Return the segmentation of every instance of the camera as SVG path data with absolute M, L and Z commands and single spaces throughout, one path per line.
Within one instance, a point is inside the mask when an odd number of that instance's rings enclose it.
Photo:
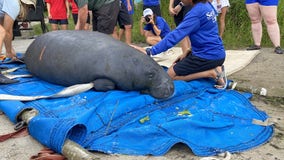
M 147 16 L 145 17 L 144 17 L 146 22 L 149 23 L 150 22 L 150 18 L 151 17 Z

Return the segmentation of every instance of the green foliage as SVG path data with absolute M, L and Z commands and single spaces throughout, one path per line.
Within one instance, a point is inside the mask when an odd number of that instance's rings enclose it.
M 226 27 L 223 39 L 225 47 L 231 49 L 240 48 L 244 48 L 248 46 L 253 44 L 250 21 L 246 9 L 244 0 L 230 0 L 230 7 L 228 12 L 226 16 Z M 132 39 L 134 43 L 144 43 L 145 41 L 144 37 L 140 35 L 139 24 L 140 19 L 142 15 L 143 9 L 143 3 L 139 3 L 135 5 L 133 19 Z M 166 20 L 173 30 L 175 26 L 173 19 L 169 14 L 168 8 L 169 0 L 161 0 L 161 5 L 162 15 Z M 284 12 L 284 1 L 279 1 L 278 10 L 278 20 L 282 40 L 284 37 L 284 20 L 283 16 Z M 265 47 L 273 47 L 273 46 L 267 33 L 266 27 L 263 21 L 263 29 L 262 46 Z M 74 29 L 73 21 L 70 15 L 69 22 L 69 29 Z M 41 34 L 41 29 L 35 29 L 36 34 Z M 284 41 L 282 41 L 280 46 L 284 47 Z M 41 26 L 35 26 L 35 28 L 39 28 Z M 48 25 L 50 31 L 50 26 L 48 23 Z
M 230 0 L 230 7 L 228 12 L 226 16 L 226 27 L 223 39 L 225 47 L 230 49 L 239 48 L 244 48 L 248 46 L 253 44 L 252 34 L 251 33 L 251 25 L 246 8 L 244 0 Z M 140 36 L 139 31 L 139 21 L 143 11 L 142 10 L 143 7 L 141 3 L 135 6 L 135 13 L 133 17 L 134 22 L 133 37 L 133 42 L 144 42 L 144 38 Z M 175 26 L 173 19 L 169 14 L 168 8 L 169 0 L 161 0 L 161 5 L 162 15 L 174 30 Z M 278 10 L 278 20 L 281 36 L 282 40 L 284 36 L 284 20 L 283 16 L 284 12 L 284 1 L 279 1 Z M 263 29 L 262 46 L 265 47 L 273 47 L 273 46 L 267 33 L 266 27 L 263 21 Z M 280 46 L 284 46 L 284 41 L 282 41 Z

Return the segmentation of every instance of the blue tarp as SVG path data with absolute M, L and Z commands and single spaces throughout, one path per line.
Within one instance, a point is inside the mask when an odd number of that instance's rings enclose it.
M 189 82 L 179 81 L 174 81 L 175 89 L 174 95 L 170 98 L 162 100 L 156 99 L 148 95 L 133 91 L 128 92 L 124 91 L 118 91 L 98 92 L 91 90 L 68 98 L 48 99 L 44 99 L 27 102 L 15 101 L 0 101 L 0 110 L 4 112 L 12 122 L 16 123 L 18 114 L 23 110 L 27 108 L 34 108 L 39 111 L 39 115 L 32 119 L 29 123 L 28 129 L 30 134 L 42 144 L 60 153 L 66 138 L 73 140 L 88 150 L 105 152 L 106 153 L 115 153 L 135 155 L 164 155 L 175 143 L 183 143 L 190 147 L 194 154 L 200 156 L 209 156 L 228 151 L 233 153 L 250 149 L 260 145 L 268 141 L 273 136 L 273 126 L 263 126 L 252 124 L 253 119 L 261 120 L 263 121 L 270 117 L 264 112 L 259 110 L 251 104 L 247 97 L 236 91 L 232 90 L 218 90 L 213 87 L 214 81 L 207 79 L 201 79 Z M 0 94 L 25 95 L 50 95 L 56 93 L 65 87 L 48 83 L 35 77 L 31 78 L 20 78 L 18 83 L 6 85 L 0 85 Z M 19 65 L 23 67 L 14 73 L 19 74 L 28 73 L 24 65 Z M 15 65 L 5 65 L 9 67 L 15 67 Z

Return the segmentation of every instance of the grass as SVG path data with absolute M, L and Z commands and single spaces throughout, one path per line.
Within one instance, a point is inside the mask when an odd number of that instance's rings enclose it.
M 249 17 L 248 16 L 244 1 L 242 0 L 231 0 L 230 3 L 230 7 L 226 17 L 226 28 L 223 39 L 225 47 L 226 48 L 234 49 L 247 47 L 249 45 L 253 44 Z M 135 4 L 135 12 L 133 16 L 133 21 L 134 21 L 132 33 L 132 38 L 134 43 L 145 43 L 144 38 L 140 35 L 139 28 L 139 24 L 140 18 L 142 14 L 142 4 Z M 168 6 L 169 0 L 162 0 L 161 3 L 162 14 L 173 30 L 175 27 L 173 17 L 169 16 L 168 10 Z M 284 10 L 284 1 L 279 1 L 278 10 L 278 21 L 280 29 L 280 34 L 282 32 L 281 39 L 284 39 L 284 20 L 283 16 Z M 265 47 L 273 47 L 273 46 L 267 33 L 265 24 L 263 24 L 263 29 L 262 46 Z M 35 30 L 35 34 L 38 35 L 42 33 L 39 25 L 34 26 Z M 69 22 L 69 29 L 74 29 L 74 23 L 70 15 Z M 280 46 L 284 46 L 284 41 L 282 41 Z M 47 24 L 50 31 L 50 24 Z

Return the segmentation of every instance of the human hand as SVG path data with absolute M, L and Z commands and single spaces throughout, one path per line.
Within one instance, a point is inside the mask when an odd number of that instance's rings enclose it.
M 169 13 L 171 16 L 175 16 L 177 14 L 175 10 L 173 10 L 175 9 L 171 7 L 170 9 L 169 7 Z
M 145 18 L 142 16 L 141 15 L 140 24 L 146 23 L 145 22 Z
M 135 49 L 136 49 L 145 54 L 147 54 L 145 49 L 141 47 L 131 44 L 128 45 L 132 47 Z
M 173 9 L 176 14 L 174 15 L 176 15 L 181 11 L 182 7 L 181 5 L 178 5 L 173 8 L 175 9 Z
M 188 49 L 187 52 L 184 53 L 178 57 L 177 58 L 173 63 L 174 64 L 182 60 L 190 54 L 192 53 L 191 49 Z

